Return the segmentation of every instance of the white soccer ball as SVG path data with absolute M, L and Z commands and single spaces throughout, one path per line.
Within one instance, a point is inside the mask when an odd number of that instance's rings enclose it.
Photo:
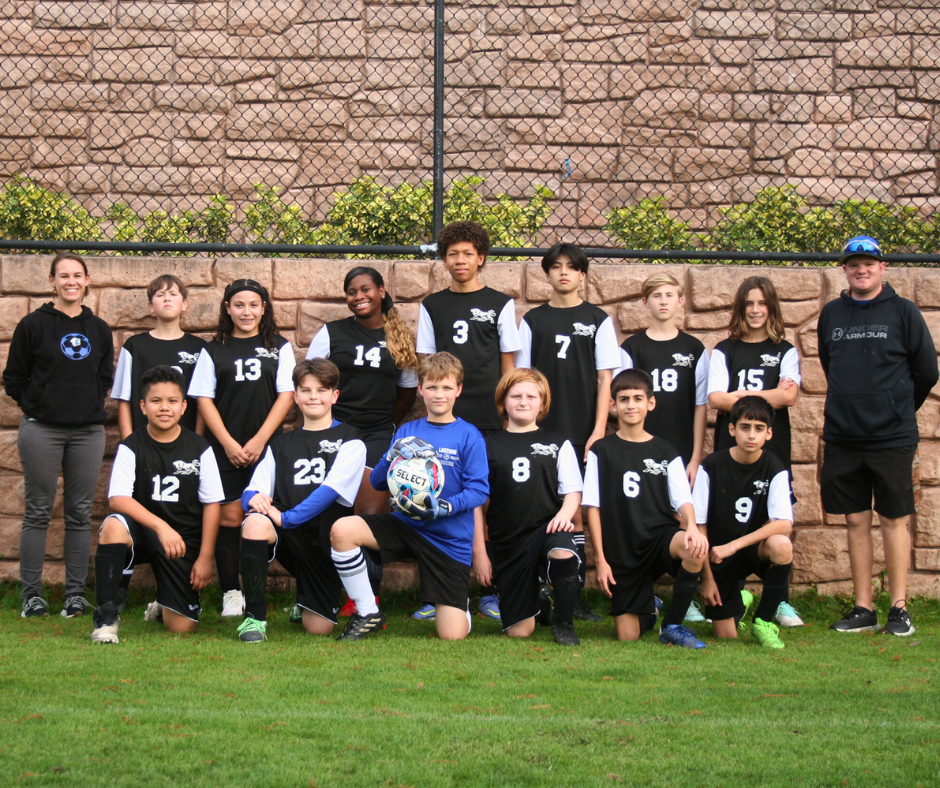
M 388 487 L 393 498 L 403 497 L 423 505 L 428 495 L 438 497 L 443 490 L 445 479 L 444 469 L 437 457 L 416 457 L 410 458 L 398 457 L 390 465 L 387 476 Z

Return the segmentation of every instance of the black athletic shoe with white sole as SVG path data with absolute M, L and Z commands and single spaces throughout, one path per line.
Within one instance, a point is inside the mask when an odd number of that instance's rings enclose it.
M 24 600 L 21 611 L 21 618 L 38 617 L 44 617 L 49 615 L 49 607 L 47 602 L 42 598 L 38 596 L 34 596 Z
M 386 620 L 384 615 L 380 609 L 377 613 L 365 616 L 362 616 L 357 613 L 351 617 L 343 632 L 338 638 L 338 640 L 361 640 L 370 634 L 378 630 L 384 629 L 386 625 Z
M 554 641 L 558 644 L 564 646 L 575 646 L 580 645 L 580 641 L 573 629 L 572 624 L 562 623 L 552 624 L 552 633 Z
M 94 610 L 94 606 L 90 604 L 84 596 L 78 595 L 74 595 L 66 598 L 63 609 L 60 614 L 63 617 L 70 618 L 83 616 L 86 612 L 90 612 Z
M 878 631 L 880 627 L 878 623 L 876 611 L 859 606 L 855 606 L 850 612 L 844 613 L 843 618 L 839 621 L 831 625 L 830 629 L 840 632 L 848 633 L 871 632 Z
M 915 630 L 910 617 L 906 609 L 897 607 L 891 607 L 888 614 L 888 618 L 883 631 L 898 636 L 904 637 L 914 634 Z

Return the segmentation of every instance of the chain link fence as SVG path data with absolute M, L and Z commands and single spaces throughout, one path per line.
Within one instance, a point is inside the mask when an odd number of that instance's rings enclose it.
M 545 246 L 562 239 L 601 249 L 715 248 L 772 251 L 831 250 L 853 230 L 881 235 L 888 251 L 932 251 L 940 246 L 937 224 L 940 81 L 940 0 L 547 0 L 469 0 L 444 10 L 443 126 L 444 219 L 477 218 L 492 227 L 496 247 Z M 17 240 L 385 245 L 427 243 L 433 235 L 435 9 L 431 3 L 351 0 L 202 0 L 179 2 L 148 0 L 35 1 L 0 5 L 0 165 L 5 186 L 0 201 L 0 236 Z

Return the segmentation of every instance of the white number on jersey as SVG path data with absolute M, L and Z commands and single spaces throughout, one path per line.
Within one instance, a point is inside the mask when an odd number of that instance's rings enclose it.
M 368 352 L 364 352 L 364 345 L 356 345 L 356 357 L 353 363 L 358 366 L 364 366 L 367 359 L 371 367 L 376 368 L 380 368 L 381 356 L 381 349 L 378 347 L 371 348 Z
M 555 337 L 555 342 L 560 345 L 556 356 L 560 359 L 567 359 L 567 350 L 571 341 L 570 336 L 558 334 Z
M 637 472 L 629 471 L 623 475 L 623 491 L 626 496 L 630 498 L 636 498 L 640 492 L 640 481 L 641 477 Z
M 152 500 L 159 502 L 169 502 L 174 503 L 179 501 L 178 489 L 180 482 L 176 476 L 170 476 L 162 477 L 156 475 L 152 478 L 153 486 Z
M 514 481 L 520 483 L 528 481 L 530 477 L 530 462 L 528 458 L 524 457 L 514 458 L 512 465 L 512 477 Z
M 750 518 L 753 506 L 753 503 L 751 499 L 746 497 L 741 497 L 735 503 L 735 509 L 737 513 L 734 518 L 742 523 L 747 523 Z
M 469 334 L 469 325 L 467 321 L 462 320 L 454 321 L 454 329 L 455 333 L 452 340 L 457 344 L 463 344 L 467 342 Z
M 325 480 L 326 472 L 326 462 L 321 458 L 315 458 L 311 459 L 298 459 L 294 464 L 294 468 L 296 472 L 294 478 L 294 484 L 299 486 L 313 484 L 320 484 Z
M 244 359 L 235 359 L 236 375 L 234 380 L 241 382 L 246 380 L 253 381 L 258 380 L 261 376 L 261 363 L 260 359 L 254 358 Z
M 741 369 L 738 375 L 738 390 L 747 390 L 758 391 L 763 390 L 763 375 L 764 371 L 759 369 Z
M 669 392 L 673 392 L 677 390 L 678 386 L 678 372 L 673 369 L 668 369 L 661 371 L 658 369 L 653 369 L 652 374 L 654 385 L 654 392 L 664 391 Z

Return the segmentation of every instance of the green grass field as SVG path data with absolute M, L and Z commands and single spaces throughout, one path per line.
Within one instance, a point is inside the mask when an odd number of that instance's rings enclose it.
M 431 636 L 433 625 L 408 619 L 417 602 L 410 594 L 386 598 L 389 630 L 359 644 L 309 636 L 287 621 L 288 596 L 273 600 L 267 643 L 243 645 L 234 636 L 238 621 L 218 619 L 210 596 L 198 633 L 179 637 L 142 620 L 144 598 L 137 595 L 123 618 L 119 646 L 90 643 L 91 618 L 20 620 L 16 587 L 0 585 L 0 786 L 613 786 L 940 786 L 940 696 L 938 692 L 940 602 L 916 600 L 910 605 L 918 633 L 905 639 L 882 635 L 839 635 L 826 629 L 842 608 L 836 600 L 796 598 L 809 625 L 782 634 L 788 648 L 781 652 L 764 651 L 747 636 L 734 643 L 709 642 L 703 653 L 662 646 L 650 635 L 636 645 L 614 642 L 612 621 L 576 627 L 583 645 L 565 649 L 556 646 L 545 628 L 521 643 L 499 635 L 499 625 L 477 616 L 468 641 L 444 644 Z M 54 611 L 62 590 L 49 592 Z M 599 611 L 606 604 L 596 595 L 590 599 Z

